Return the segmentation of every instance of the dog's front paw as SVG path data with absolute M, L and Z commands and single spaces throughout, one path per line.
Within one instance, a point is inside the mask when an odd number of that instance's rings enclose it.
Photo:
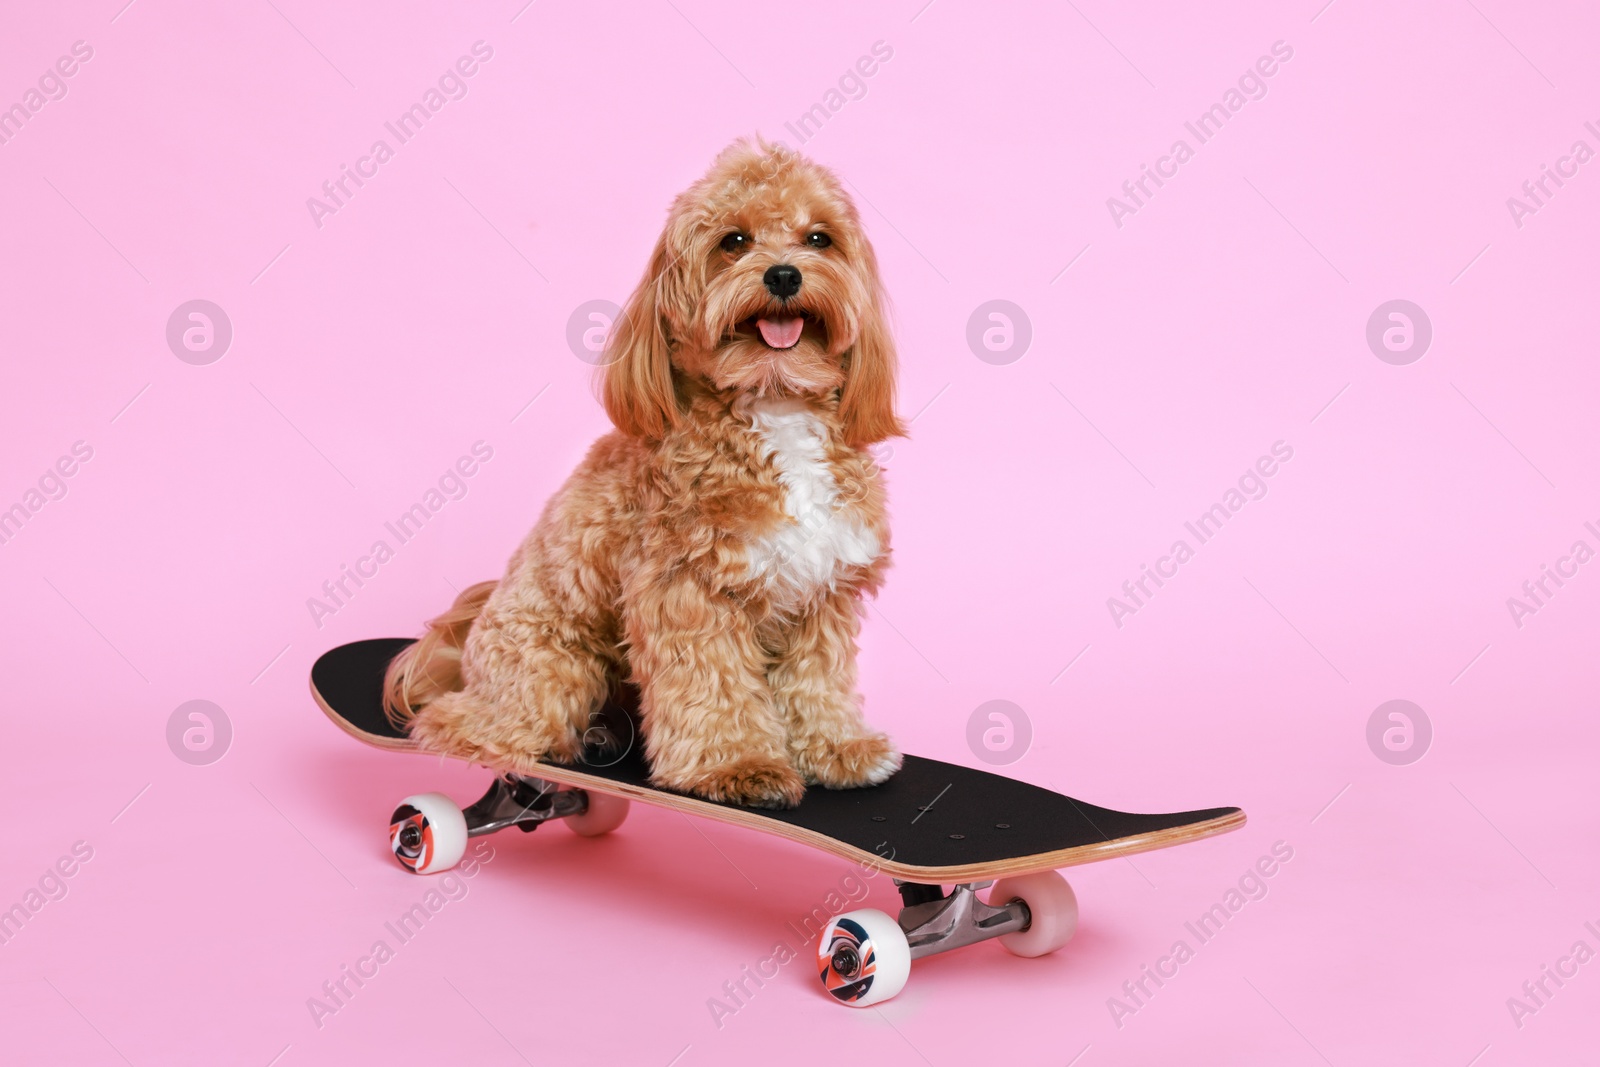
M 813 781 L 831 789 L 846 789 L 880 784 L 890 777 L 901 767 L 903 758 L 887 736 L 880 733 L 838 741 L 816 739 L 802 751 L 795 752 L 795 762 Z
M 682 781 L 660 781 L 662 785 L 694 794 L 708 800 L 765 808 L 790 808 L 799 803 L 805 792 L 805 781 L 793 767 L 781 760 L 763 757 L 747 757 L 721 766 L 699 771 Z

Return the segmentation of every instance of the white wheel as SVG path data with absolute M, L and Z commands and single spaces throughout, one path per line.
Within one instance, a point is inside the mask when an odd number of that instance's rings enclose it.
M 572 832 L 587 837 L 595 837 L 608 833 L 622 824 L 628 815 L 630 804 L 628 800 L 614 795 L 591 790 L 587 790 L 587 810 L 579 815 L 568 816 L 563 820 Z
M 905 934 L 894 918 L 879 910 L 866 909 L 844 913 L 832 919 L 819 938 L 817 954 L 821 980 L 827 992 L 839 1002 L 854 1007 L 865 1007 L 887 1000 L 900 992 L 908 979 L 911 961 L 910 948 Z
M 436 873 L 456 866 L 464 855 L 468 839 L 467 823 L 461 809 L 445 794 L 435 792 L 410 796 L 404 799 L 391 816 L 390 829 L 391 849 L 400 864 L 418 875 Z
M 1021 957 L 1038 957 L 1056 951 L 1070 940 L 1076 929 L 1078 913 L 1076 897 L 1069 883 L 1055 871 L 1046 871 L 1002 879 L 993 886 L 986 901 L 996 907 L 1020 899 L 1029 909 L 1031 920 L 1027 929 L 1002 935 L 998 940 L 1010 952 Z

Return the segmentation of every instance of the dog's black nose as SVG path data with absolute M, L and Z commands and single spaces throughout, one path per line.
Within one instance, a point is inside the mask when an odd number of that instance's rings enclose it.
M 764 274 L 763 280 L 766 288 L 773 296 L 783 299 L 791 297 L 797 293 L 801 286 L 801 272 L 794 266 L 786 264 L 777 264 L 768 268 Z

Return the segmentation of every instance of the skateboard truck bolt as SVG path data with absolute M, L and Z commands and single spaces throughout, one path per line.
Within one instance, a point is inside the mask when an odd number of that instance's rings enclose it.
M 491 780 L 485 794 L 471 806 L 462 810 L 467 822 L 469 838 L 499 831 L 514 825 L 524 832 L 531 832 L 544 822 L 554 819 L 583 814 L 588 808 L 587 794 L 581 789 L 560 790 L 555 783 L 520 775 L 508 774 Z
M 408 824 L 400 831 L 399 838 L 400 844 L 407 849 L 416 849 L 422 844 L 422 832 L 415 824 Z
M 976 891 L 991 884 L 988 880 L 954 885 L 948 894 L 939 886 L 896 881 L 904 906 L 898 918 L 898 924 L 906 934 L 912 960 L 1029 928 L 1033 918 L 1024 901 L 1014 900 L 995 907 L 978 898 Z
M 858 975 L 860 967 L 860 958 L 854 946 L 847 944 L 840 944 L 833 952 L 831 958 L 831 966 L 835 973 L 844 978 L 851 979 Z

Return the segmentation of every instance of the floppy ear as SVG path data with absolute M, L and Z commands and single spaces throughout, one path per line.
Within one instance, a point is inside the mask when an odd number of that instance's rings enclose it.
M 893 437 L 906 435 L 907 430 L 895 411 L 897 355 L 888 328 L 885 297 L 877 283 L 874 268 L 872 293 L 868 310 L 863 315 L 856 342 L 847 354 L 846 382 L 842 390 L 839 409 L 846 440 L 853 447 L 861 447 Z
M 668 262 L 665 233 L 651 256 L 650 266 L 612 330 L 605 351 L 606 368 L 601 392 L 606 412 L 616 427 L 631 436 L 657 440 L 678 423 L 679 411 L 674 389 L 669 345 L 661 305 Z

